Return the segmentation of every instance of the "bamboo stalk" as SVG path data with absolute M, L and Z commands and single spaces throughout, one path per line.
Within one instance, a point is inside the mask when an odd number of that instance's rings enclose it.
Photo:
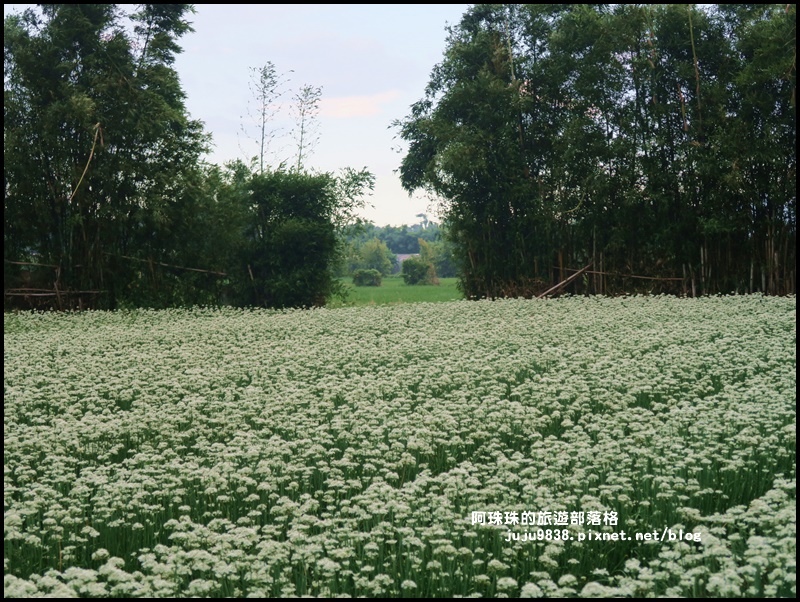
M 100 294 L 106 292 L 102 290 L 83 290 L 81 291 L 61 291 L 61 293 L 54 292 L 43 292 L 39 293 L 23 292 L 18 292 L 12 291 L 4 292 L 4 296 L 25 297 L 60 297 L 61 294 L 69 296 L 69 295 Z
M 60 277 L 60 271 L 58 268 L 56 271 L 56 280 L 54 283 L 55 293 L 57 298 L 58 304 L 58 309 L 61 310 L 63 309 L 63 305 L 59 291 L 58 284 Z
M 604 278 L 605 274 L 601 274 L 600 278 L 600 282 L 601 294 L 605 294 L 605 280 Z M 601 273 L 604 269 L 604 254 L 601 250 L 600 257 L 600 267 Z
M 592 262 L 595 263 L 596 261 L 596 226 L 593 229 L 593 239 L 592 258 Z M 593 291 L 596 295 L 598 291 L 598 274 L 594 273 L 593 276 Z
M 784 252 L 783 267 L 783 277 L 784 283 L 788 283 L 788 247 L 787 240 L 784 240 L 783 248 Z M 784 291 L 783 289 L 782 294 L 789 294 L 790 289 L 784 286 Z
M 8 260 L 4 259 L 5 263 L 16 265 L 25 265 L 42 267 L 46 267 L 54 269 L 58 269 L 57 265 L 37 263 L 31 262 L 25 262 Z
M 570 272 L 579 271 L 584 272 L 589 274 L 604 275 L 617 276 L 625 278 L 640 279 L 660 281 L 683 281 L 685 278 L 671 277 L 650 277 L 646 276 L 622 274 L 617 272 L 609 272 L 589 270 L 578 270 L 571 268 L 564 268 L 564 270 Z M 557 269 L 556 265 L 553 269 Z
M 780 267 L 779 256 L 778 251 L 775 251 L 774 256 L 774 289 L 773 294 L 780 294 L 779 288 L 780 276 Z
M 203 273 L 207 273 L 223 277 L 227 276 L 228 273 L 209 270 L 182 266 L 149 260 L 144 260 L 139 258 L 123 255 L 113 254 L 107 253 L 107 255 L 111 255 L 122 258 L 143 263 L 147 263 L 150 264 L 152 272 L 152 265 L 160 265 L 158 266 L 173 268 Z
M 682 265 L 683 280 L 682 278 L 682 287 L 684 296 L 688 293 L 686 284 L 687 282 L 686 269 L 686 265 L 684 262 Z
M 590 262 L 587 266 L 577 271 L 572 275 L 566 279 L 542 293 L 536 297 L 537 299 L 542 298 L 547 295 L 562 288 L 577 278 L 585 272 L 591 267 L 592 263 Z
M 704 247 L 702 244 L 700 247 L 700 274 L 701 294 L 705 294 L 706 291 L 705 276 Z

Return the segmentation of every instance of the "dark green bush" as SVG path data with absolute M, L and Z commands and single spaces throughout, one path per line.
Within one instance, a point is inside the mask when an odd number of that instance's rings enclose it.
M 382 282 L 382 277 L 381 272 L 376 269 L 358 269 L 353 272 L 353 284 L 357 286 L 381 286 Z
M 247 214 L 249 221 L 240 261 L 240 287 L 242 298 L 238 304 L 276 308 L 322 306 L 333 292 L 335 285 L 330 268 L 335 256 L 337 241 L 332 216 L 335 204 L 335 182 L 328 174 L 312 175 L 303 173 L 277 171 L 253 175 L 248 182 L 250 210 Z
M 402 267 L 402 274 L 405 284 L 410 285 L 433 285 L 439 283 L 433 264 L 419 257 L 410 257 L 403 262 Z

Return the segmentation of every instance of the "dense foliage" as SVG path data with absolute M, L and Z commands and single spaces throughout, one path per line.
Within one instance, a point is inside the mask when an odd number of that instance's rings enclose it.
M 118 5 L 47 5 L 4 19 L 4 258 L 42 264 L 24 274 L 22 265 L 5 263 L 5 288 L 21 282 L 34 289 L 56 281 L 56 288 L 80 291 L 91 305 L 102 290 L 106 305 L 114 306 L 124 298 L 140 304 L 148 301 L 140 282 L 151 261 L 168 261 L 182 255 L 181 217 L 192 212 L 199 176 L 197 164 L 206 141 L 199 122 L 188 119 L 179 80 L 172 66 L 180 47 L 176 43 L 190 29 L 186 19 L 189 5 L 142 5 L 137 12 L 125 15 Z M 127 259 L 134 254 L 140 261 Z
M 328 175 L 310 176 L 295 172 L 272 172 L 253 176 L 250 181 L 248 201 L 256 218 L 249 220 L 243 259 L 240 266 L 246 266 L 252 287 L 244 286 L 245 305 L 273 307 L 290 307 L 322 305 L 332 291 L 333 279 L 329 264 L 333 261 L 336 244 L 336 233 L 331 219 L 335 205 L 335 199 L 332 179 Z
M 796 597 L 796 299 L 753 296 L 684 299 L 662 296 L 630 298 L 575 297 L 543 301 L 456 302 L 308 311 L 182 310 L 56 314 L 5 314 L 4 328 L 4 596 L 209 597 L 386 596 L 715 597 Z M 698 535 L 700 541 L 660 541 L 665 529 Z M 632 539 L 580 540 L 581 535 L 623 532 Z M 508 533 L 539 533 L 543 541 L 508 541 Z M 635 533 L 654 533 L 660 539 L 635 540 Z M 614 512 L 615 526 L 601 518 Z
M 366 170 L 344 169 L 337 175 L 265 167 L 262 135 L 262 160 L 248 167 L 237 161 L 223 168 L 203 165 L 200 158 L 207 141 L 199 122 L 189 119 L 178 76 L 173 67 L 179 39 L 191 29 L 187 20 L 190 5 L 142 5 L 134 11 L 121 5 L 45 5 L 5 18 L 4 61 L 4 279 L 5 307 L 104 308 L 228 303 L 272 307 L 323 305 L 337 289 L 333 273 L 340 251 L 338 232 L 350 221 L 375 180 Z M 310 123 L 304 120 L 303 156 L 310 151 Z
M 571 292 L 612 293 L 635 290 L 692 294 L 761 291 L 776 295 L 795 291 L 796 199 L 796 6 L 787 5 L 474 5 L 450 31 L 445 59 L 434 68 L 425 96 L 397 126 L 410 147 L 400 169 L 405 188 L 427 190 L 441 197 L 445 229 L 426 219 L 412 226 L 378 228 L 368 224 L 342 241 L 340 234 L 373 181 L 367 171 L 346 170 L 339 175 L 304 173 L 301 158 L 310 151 L 317 94 L 301 95 L 301 147 L 292 171 L 265 165 L 269 105 L 280 79 L 269 64 L 258 71 L 259 155 L 252 165 L 206 166 L 199 160 L 208 141 L 199 123 L 188 116 L 174 62 L 181 38 L 189 32 L 190 5 L 44 5 L 4 19 L 4 287 L 6 307 L 164 307 L 193 304 L 320 305 L 336 290 L 332 274 L 348 275 L 360 267 L 386 272 L 394 254 L 427 253 L 439 276 L 459 275 L 465 297 L 533 296 L 587 265 L 592 267 L 568 285 Z M 295 215 L 294 194 L 311 214 Z
M 419 253 L 419 238 L 431 242 L 440 240 L 444 229 L 434 222 L 420 223 L 409 225 L 393 226 L 389 225 L 381 227 L 369 222 L 352 225 L 346 233 L 348 240 L 359 248 L 371 240 L 377 239 L 386 245 L 390 252 L 394 254 L 414 254 Z
M 796 5 L 630 5 L 529 4 L 523 5 L 474 5 L 451 30 L 444 60 L 434 68 L 425 95 L 398 126 L 410 146 L 400 169 L 406 189 L 422 188 L 439 195 L 460 258 L 462 285 L 467 296 L 532 295 L 591 262 L 594 268 L 571 290 L 605 293 L 638 288 L 695 294 L 754 291 L 782 294 L 795 291 L 796 193 Z M 649 277 L 641 281 L 622 277 L 632 275 Z

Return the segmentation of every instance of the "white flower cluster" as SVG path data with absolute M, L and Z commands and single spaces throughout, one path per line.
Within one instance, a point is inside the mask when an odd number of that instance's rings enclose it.
M 650 297 L 485 301 L 301 311 L 186 310 L 4 315 L 4 581 L 6 597 L 53 596 L 173 597 L 394 596 L 787 596 L 796 595 L 796 299 L 748 296 L 693 299 Z M 509 512 L 543 508 L 553 512 L 616 512 L 619 526 L 568 525 L 575 539 L 507 543 L 505 533 L 528 527 L 471 523 L 472 512 L 492 509 Z M 590 528 L 650 532 L 667 528 L 701 533 L 701 542 L 577 541 Z

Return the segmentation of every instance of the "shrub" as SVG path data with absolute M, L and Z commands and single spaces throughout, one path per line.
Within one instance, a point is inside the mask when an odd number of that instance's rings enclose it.
M 403 262 L 402 267 L 402 274 L 405 284 L 410 285 L 430 285 L 439 284 L 433 264 L 419 257 L 410 257 Z
M 381 272 L 375 269 L 359 269 L 354 271 L 353 276 L 353 284 L 357 286 L 381 286 L 382 280 Z

